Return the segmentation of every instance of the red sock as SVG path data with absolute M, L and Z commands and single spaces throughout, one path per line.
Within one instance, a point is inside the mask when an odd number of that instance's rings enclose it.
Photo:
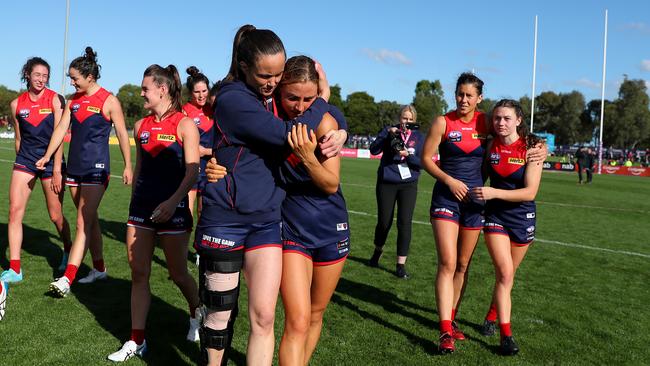
M 100 260 L 93 260 L 93 268 L 100 272 L 105 272 L 105 267 L 103 259 L 98 259 Z
M 505 337 L 512 336 L 511 327 L 511 323 L 500 323 L 499 326 L 500 330 L 500 334 L 501 338 Z
M 10 269 L 11 269 L 18 274 L 20 273 L 21 269 L 21 261 L 19 260 L 10 260 Z
M 440 320 L 439 326 L 440 328 L 440 333 L 447 333 L 451 334 L 453 330 L 452 329 L 452 321 L 450 320 Z
M 131 335 L 130 340 L 134 341 L 137 345 L 141 345 L 144 341 L 145 337 L 145 330 L 143 329 L 132 329 L 131 331 Z
M 492 322 L 496 321 L 497 317 L 497 309 L 495 304 L 493 303 L 492 303 L 488 312 L 486 315 L 485 319 Z
M 68 254 L 69 254 L 71 249 L 72 244 L 71 242 L 69 243 L 64 243 L 64 252 Z
M 456 316 L 456 309 L 452 309 L 451 318 L 452 321 L 454 321 Z
M 69 280 L 70 283 L 72 283 L 76 277 L 77 271 L 78 271 L 78 267 L 74 265 L 70 264 L 68 264 L 65 271 L 64 276 L 65 277 Z

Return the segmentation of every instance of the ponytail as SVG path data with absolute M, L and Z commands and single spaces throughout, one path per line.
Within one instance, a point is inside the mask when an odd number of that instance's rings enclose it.
M 91 74 L 97 81 L 100 77 L 100 72 L 101 66 L 97 62 L 97 53 L 89 46 L 85 48 L 84 55 L 76 58 L 71 62 L 69 67 L 73 68 L 79 72 L 84 78 Z
M 153 64 L 146 69 L 143 75 L 143 79 L 145 77 L 151 76 L 155 84 L 159 86 L 166 85 L 168 90 L 169 97 L 171 102 L 171 106 L 169 111 L 165 112 L 166 115 L 172 112 L 180 112 L 182 109 L 182 100 L 181 93 L 182 85 L 177 68 L 171 64 L 164 68 L 157 64 Z

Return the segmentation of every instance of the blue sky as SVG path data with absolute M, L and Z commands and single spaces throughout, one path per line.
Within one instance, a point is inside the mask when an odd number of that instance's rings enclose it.
M 493 99 L 531 95 L 534 16 L 539 15 L 537 94 L 543 91 L 568 92 L 576 89 L 584 94 L 587 100 L 600 98 L 604 23 L 604 10 L 609 8 L 609 23 L 606 98 L 615 98 L 623 75 L 650 83 L 650 1 L 600 0 L 537 1 L 533 5 L 526 1 L 344 1 L 339 0 L 302 2 L 290 1 L 256 2 L 195 0 L 191 2 L 118 0 L 100 2 L 72 0 L 67 61 L 82 54 L 85 46 L 90 44 L 97 51 L 102 70 L 101 85 L 114 92 L 125 83 L 139 84 L 143 70 L 152 63 L 175 64 L 181 70 L 196 64 L 212 81 L 225 76 L 230 59 L 233 36 L 239 26 L 247 23 L 274 30 L 283 41 L 289 55 L 305 54 L 316 58 L 323 63 L 331 83 L 341 85 L 344 96 L 355 91 L 366 91 L 378 100 L 394 100 L 404 104 L 411 101 L 416 82 L 421 79 L 440 80 L 443 84 L 446 98 L 450 103 L 456 77 L 463 71 L 474 70 L 486 83 L 483 95 Z M 11 1 L 3 4 L 0 68 L 0 83 L 14 89 L 20 88 L 19 71 L 26 59 L 36 55 L 46 58 L 52 65 L 51 88 L 61 91 L 65 0 L 33 0 L 28 2 Z

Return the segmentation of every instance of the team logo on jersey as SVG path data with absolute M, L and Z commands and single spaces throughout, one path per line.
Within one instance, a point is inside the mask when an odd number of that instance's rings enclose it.
M 448 135 L 448 140 L 451 142 L 460 142 L 462 139 L 462 133 L 459 131 L 450 131 Z
M 78 103 L 71 105 L 71 109 L 72 113 L 76 113 L 79 109 L 80 108 L 80 104 L 76 104 Z
M 343 231 L 348 230 L 348 223 L 346 222 L 344 223 L 337 223 L 337 231 Z
M 526 213 L 526 218 L 529 219 L 533 219 L 537 216 L 536 215 L 533 211 L 533 213 Z
M 97 107 L 93 106 L 88 106 L 87 109 L 87 111 L 94 113 L 100 113 L 101 111 L 101 109 Z
M 101 163 L 96 163 L 95 166 L 95 168 L 99 169 L 103 169 L 105 168 L 105 164 Z M 94 176 L 101 177 L 101 173 L 95 173 Z
M 175 135 L 163 134 L 157 134 L 157 141 L 163 141 L 174 142 L 176 141 L 176 137 Z
M 509 159 L 508 157 L 508 162 L 509 164 L 520 165 L 525 165 L 525 159 L 519 158 L 510 157 Z
M 534 233 L 535 230 L 535 226 L 529 226 L 526 230 L 526 232 L 530 234 Z
M 30 109 L 22 109 L 20 110 L 19 110 L 18 114 L 20 118 L 28 118 L 30 114 Z
M 40 109 L 39 110 L 39 114 L 50 114 L 52 113 L 52 109 L 50 108 L 42 108 Z
M 491 164 L 496 165 L 498 165 L 500 160 L 500 154 L 495 152 L 494 152 L 490 154 L 490 160 Z
M 148 143 L 150 135 L 150 132 L 148 131 L 143 131 L 140 136 L 140 143 L 141 145 L 146 144 Z
M 197 126 L 200 125 L 200 119 L 199 117 L 195 117 L 193 120 L 194 122 Z

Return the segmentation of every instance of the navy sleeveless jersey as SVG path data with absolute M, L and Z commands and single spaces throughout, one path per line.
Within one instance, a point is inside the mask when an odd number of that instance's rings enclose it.
M 101 87 L 97 92 L 89 96 L 82 93 L 76 93 L 70 101 L 71 121 L 71 139 L 69 149 L 69 159 L 67 167 L 68 173 L 72 175 L 85 175 L 104 171 L 110 174 L 110 158 L 108 141 L 113 122 L 103 114 L 103 105 L 111 93 Z
M 315 185 L 300 159 L 290 151 L 281 167 L 281 175 L 286 195 L 281 207 L 283 239 L 293 241 L 304 245 L 308 248 L 319 248 L 345 239 L 350 237 L 346 204 L 340 186 L 335 194 L 327 195 Z M 345 121 L 339 121 L 342 115 L 333 114 L 337 120 L 338 126 L 345 125 Z
M 16 111 L 16 119 L 18 123 L 21 141 L 19 150 L 17 156 L 35 163 L 45 154 L 54 129 L 53 98 L 57 96 L 56 92 L 46 88 L 38 100 L 32 101 L 28 92 L 25 92 L 18 97 Z
M 134 189 L 131 204 L 139 207 L 153 210 L 162 202 L 170 198 L 177 190 L 185 176 L 185 165 L 183 147 L 177 132 L 178 123 L 186 116 L 182 113 L 177 112 L 156 123 L 155 116 L 151 115 L 144 118 L 136 135 L 139 143 L 140 163 L 139 172 Z
M 472 119 L 469 123 L 462 122 L 455 111 L 447 113 L 444 117 L 446 122 L 445 133 L 439 146 L 440 160 L 440 166 L 443 171 L 454 178 L 460 180 L 470 187 L 479 186 L 483 184 L 481 173 L 481 167 L 484 159 L 486 132 L 485 115 L 481 112 L 475 111 Z
M 502 144 L 498 138 L 495 138 L 489 152 L 489 166 L 488 170 L 489 174 L 491 187 L 508 190 L 519 189 L 525 187 L 526 156 L 526 141 L 522 138 L 509 145 Z M 487 201 L 485 212 L 486 221 L 493 221 L 508 227 L 518 227 L 524 224 L 524 220 L 535 218 L 535 211 L 536 207 L 534 201 L 516 202 L 511 202 L 496 199 Z

